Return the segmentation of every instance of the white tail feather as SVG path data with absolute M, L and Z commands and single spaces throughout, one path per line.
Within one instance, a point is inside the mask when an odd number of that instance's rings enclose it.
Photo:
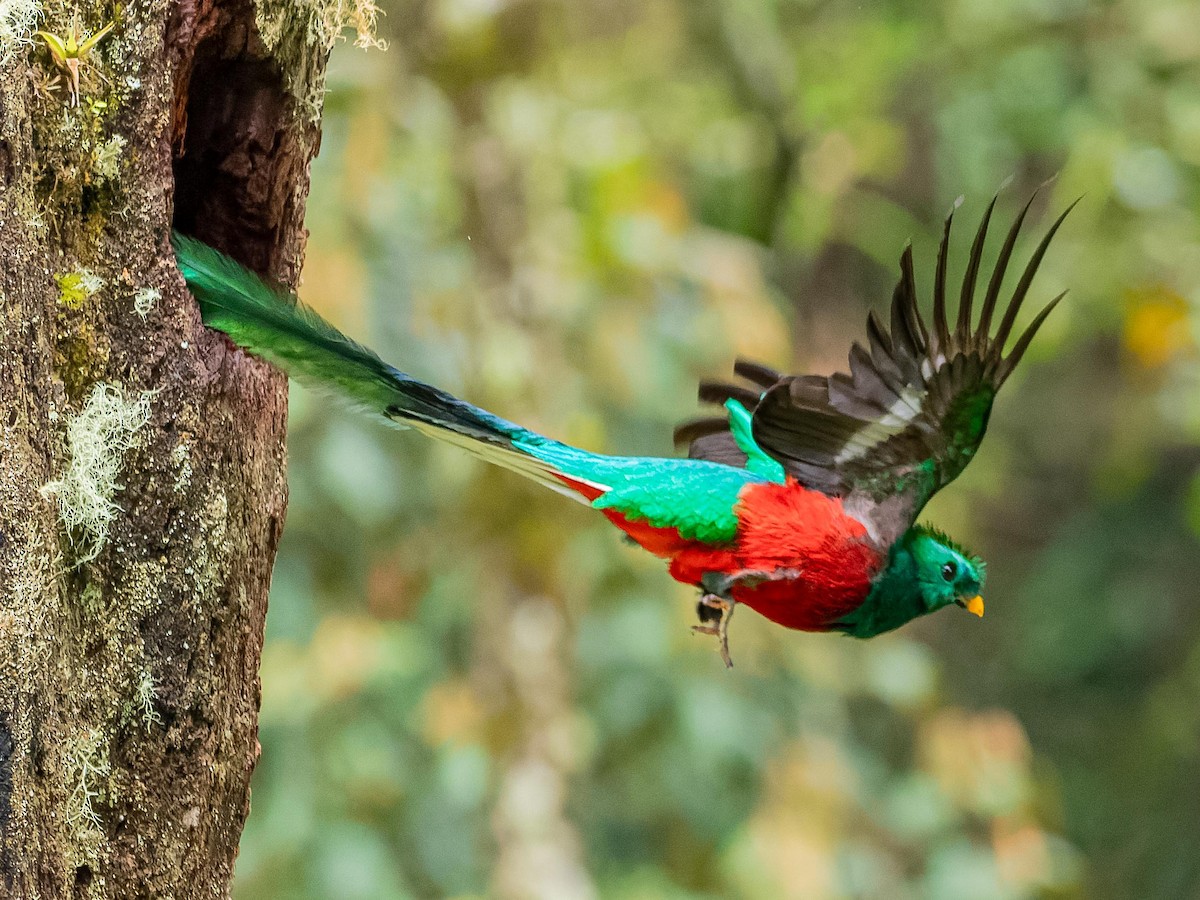
M 515 449 L 466 435 L 416 419 L 405 419 L 402 423 L 434 439 L 459 447 L 487 462 L 510 470 L 585 505 L 590 505 L 590 501 L 559 478 L 560 472 L 555 466 Z M 594 488 L 601 493 L 606 492 L 611 488 L 568 474 L 571 480 Z

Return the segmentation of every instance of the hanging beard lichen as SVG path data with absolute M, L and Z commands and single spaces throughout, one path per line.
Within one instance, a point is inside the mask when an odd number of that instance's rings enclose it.
M 67 427 L 68 468 L 61 478 L 48 483 L 40 490 L 44 496 L 56 498 L 60 517 L 77 552 L 76 563 L 84 563 L 96 557 L 106 541 L 110 524 L 121 509 L 112 500 L 114 493 L 122 487 L 116 480 L 126 451 L 132 447 L 137 433 L 150 418 L 149 391 L 130 401 L 121 387 L 100 382 L 95 386 L 80 412 L 72 418 Z

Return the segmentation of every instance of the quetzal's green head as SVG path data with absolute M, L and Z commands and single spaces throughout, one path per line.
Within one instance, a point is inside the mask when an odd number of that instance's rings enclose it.
M 981 594 L 985 578 L 984 564 L 979 558 L 969 554 L 943 534 L 925 526 L 915 526 L 907 535 L 907 551 L 915 568 L 914 577 L 925 613 L 933 612 L 953 603 L 980 617 L 984 615 L 984 603 Z
M 955 604 L 978 616 L 984 614 L 984 602 L 980 595 L 985 579 L 985 564 L 940 532 L 923 525 L 916 525 L 909 529 L 890 549 L 885 565 L 874 578 L 870 592 L 858 609 L 833 624 L 832 628 L 860 638 L 868 638 L 897 628 L 916 618 Z

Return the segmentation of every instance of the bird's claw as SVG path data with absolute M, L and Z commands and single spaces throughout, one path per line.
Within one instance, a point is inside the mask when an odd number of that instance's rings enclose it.
M 703 615 L 708 610 L 714 610 L 719 614 L 715 624 L 692 625 L 691 630 L 695 633 L 718 637 L 719 651 L 726 668 L 732 668 L 733 664 L 729 653 L 728 634 L 728 629 L 736 604 L 735 600 L 710 593 L 706 593 L 699 600 L 698 607 L 702 620 L 710 621 L 710 617 Z

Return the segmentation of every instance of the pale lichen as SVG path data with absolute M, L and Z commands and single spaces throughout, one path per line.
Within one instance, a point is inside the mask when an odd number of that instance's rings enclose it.
M 342 32 L 350 27 L 356 31 L 354 46 L 364 49 L 373 48 L 386 49 L 386 44 L 375 35 L 376 21 L 380 11 L 374 0 L 300 0 L 296 4 L 258 3 L 256 9 L 256 23 L 267 49 L 274 49 L 297 24 L 304 30 L 307 41 L 313 46 L 328 51 L 339 40 L 343 39 Z
M 71 823 L 97 829 L 101 827 L 102 821 L 93 803 L 106 795 L 111 768 L 108 756 L 107 740 L 101 730 L 90 730 L 73 748 L 66 761 L 70 769 L 73 788 L 69 806 L 68 819 Z
M 177 468 L 177 473 L 174 485 L 174 490 L 179 493 L 183 493 L 190 486 L 193 472 L 190 455 L 191 451 L 190 443 L 187 439 L 183 439 L 171 450 L 171 458 Z
M 115 135 L 107 141 L 97 145 L 93 151 L 93 170 L 97 179 L 101 181 L 110 181 L 116 179 L 119 173 L 120 164 L 127 142 L 123 136 Z
M 35 27 L 41 15 L 41 4 L 36 0 L 0 0 L 0 65 L 4 65 L 19 51 L 31 45 Z
M 375 35 L 376 20 L 380 11 L 374 0 L 297 0 L 291 3 L 282 3 L 277 0 L 257 0 L 255 11 L 256 24 L 263 42 L 283 71 L 291 73 L 290 93 L 298 100 L 305 115 L 314 122 L 319 119 L 324 93 L 324 61 L 328 52 L 343 36 L 344 30 L 352 28 L 355 33 L 354 45 L 364 49 L 373 48 L 386 49 L 386 43 Z
M 184 570 L 184 574 L 192 579 L 197 593 L 222 586 L 224 582 L 223 554 L 227 533 L 228 511 L 228 498 L 221 488 L 213 488 L 204 501 L 200 511 L 200 519 L 206 539 L 203 543 L 197 546 Z
M 121 468 L 125 452 L 133 446 L 138 432 L 148 421 L 150 414 L 150 392 L 144 392 L 134 399 L 128 399 L 122 387 L 101 383 L 95 386 L 80 412 L 70 420 L 67 429 L 67 443 L 70 460 L 66 471 L 61 478 L 50 482 L 41 489 L 43 496 L 57 499 L 59 515 L 75 548 L 77 563 L 87 562 L 97 556 L 107 540 L 110 524 L 121 511 L 111 498 L 122 487 L 116 480 Z
M 104 597 L 103 592 L 99 585 L 93 582 L 86 585 L 80 593 L 79 598 L 79 605 L 86 611 L 92 614 L 98 613 L 102 609 Z
M 143 287 L 134 294 L 133 301 L 134 310 L 141 319 L 145 320 L 149 313 L 161 298 L 161 291 L 153 287 Z
M 148 734 L 155 724 L 162 724 L 163 720 L 155 708 L 154 704 L 157 696 L 157 684 L 152 674 L 147 670 L 141 670 L 134 691 L 134 705 Z
M 54 276 L 59 288 L 59 302 L 68 308 L 75 310 L 80 309 L 87 300 L 105 286 L 103 279 L 88 269 L 82 269 L 75 272 L 61 273 Z

